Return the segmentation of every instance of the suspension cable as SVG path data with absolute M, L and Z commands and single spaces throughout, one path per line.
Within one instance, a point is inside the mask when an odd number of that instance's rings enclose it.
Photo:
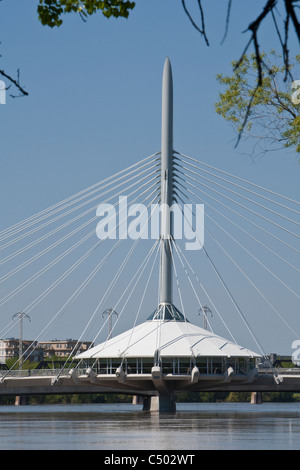
M 52 210 L 65 203 L 77 197 L 106 182 L 135 167 L 160 154 L 160 152 L 156 152 L 140 161 L 118 172 L 83 190 L 69 197 L 64 200 L 57 203 L 41 211 L 36 214 L 31 216 L 16 224 L 0 232 L 0 235 L 14 230 L 15 228 L 40 216 L 44 214 L 48 211 Z
M 175 154 L 178 154 L 184 157 L 201 164 L 205 166 L 213 169 L 219 172 L 227 175 L 231 177 L 244 182 L 248 184 L 263 190 L 269 193 L 277 196 L 294 203 L 300 206 L 300 202 L 294 200 L 290 198 L 270 190 L 266 188 L 253 183 L 246 180 L 214 167 L 213 166 L 203 162 L 201 162 L 191 157 L 186 155 L 179 152 L 174 151 Z

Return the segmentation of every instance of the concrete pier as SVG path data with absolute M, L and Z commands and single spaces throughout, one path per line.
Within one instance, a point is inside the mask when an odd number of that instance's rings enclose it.
M 27 405 L 28 403 L 28 397 L 26 396 L 16 396 L 15 399 L 15 406 Z
M 132 398 L 132 404 L 135 405 L 143 405 L 144 401 L 144 400 L 142 396 L 134 395 Z
M 262 392 L 252 392 L 251 395 L 251 404 L 261 404 L 263 403 L 262 396 Z
M 144 402 L 143 409 L 144 411 L 157 412 L 176 412 L 176 402 L 174 397 L 172 393 L 171 395 L 162 395 L 158 396 L 144 397 Z

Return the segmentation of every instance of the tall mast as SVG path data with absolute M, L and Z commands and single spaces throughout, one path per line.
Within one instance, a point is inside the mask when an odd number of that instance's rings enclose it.
M 173 85 L 171 64 L 169 58 L 166 58 L 163 71 L 162 90 L 162 117 L 161 140 L 161 232 L 161 245 L 160 276 L 159 303 L 172 303 L 172 257 L 170 245 L 170 241 L 173 231 L 172 222 L 169 209 L 172 205 L 173 199 Z

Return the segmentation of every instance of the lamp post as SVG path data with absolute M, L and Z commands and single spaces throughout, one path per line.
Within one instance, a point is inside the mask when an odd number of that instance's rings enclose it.
M 199 316 L 202 310 L 203 314 L 203 318 L 204 317 L 203 323 L 203 327 L 206 331 L 208 329 L 207 326 L 207 313 L 210 313 L 210 317 L 212 317 L 213 316 L 211 311 L 208 306 L 204 305 L 206 306 L 202 306 L 199 310 L 199 314 L 198 312 Z
M 19 366 L 20 370 L 22 368 L 21 364 L 21 360 L 23 352 L 22 350 L 23 348 L 23 318 L 27 318 L 30 322 L 30 316 L 23 312 L 19 312 L 14 315 L 13 314 L 12 320 L 13 320 L 18 317 L 19 317 Z
M 112 315 L 114 315 L 118 316 L 118 313 L 116 312 L 111 308 L 109 308 L 102 313 L 102 317 L 104 318 L 104 315 L 107 314 L 108 314 L 108 331 L 109 329 L 108 335 L 108 339 L 110 339 L 112 334 Z

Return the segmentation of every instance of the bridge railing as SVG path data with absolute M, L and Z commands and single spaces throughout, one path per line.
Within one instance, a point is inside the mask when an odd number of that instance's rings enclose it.
M 15 378 L 21 377 L 23 378 L 28 377 L 43 376 L 43 377 L 47 376 L 51 377 L 51 376 L 55 377 L 59 375 L 64 376 L 70 375 L 69 374 L 69 370 L 53 369 L 25 369 L 23 370 L 12 370 L 8 372 L 7 370 L 0 370 L 0 378 L 4 376 L 11 377 L 17 377 Z M 85 373 L 85 369 L 78 369 L 77 372 L 79 375 Z
M 298 367 L 296 368 L 289 368 L 291 369 L 285 368 L 263 368 L 259 369 L 259 375 L 264 374 L 268 374 L 268 375 L 276 373 L 277 374 L 282 375 L 280 374 L 289 375 L 300 375 L 300 368 Z
M 13 370 L 9 371 L 5 370 L 0 370 L 0 378 L 4 376 L 7 377 L 23 378 L 30 377 L 47 377 L 68 376 L 70 371 L 68 369 L 64 370 L 60 369 L 26 369 L 22 370 Z M 274 373 L 281 375 L 281 374 L 288 375 L 300 375 L 300 366 L 295 368 L 259 368 L 258 372 L 260 376 L 262 374 L 274 375 Z M 76 375 L 86 375 L 86 368 L 81 369 L 76 369 Z

